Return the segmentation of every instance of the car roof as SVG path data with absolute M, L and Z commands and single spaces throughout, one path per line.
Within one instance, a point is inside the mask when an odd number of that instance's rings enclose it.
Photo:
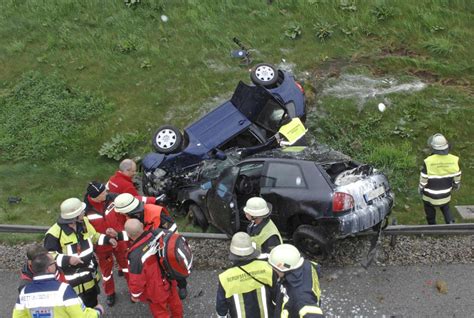
M 317 144 L 310 147 L 302 147 L 296 146 L 283 148 L 279 148 L 266 151 L 253 155 L 246 159 L 286 159 L 297 160 L 312 161 L 318 164 L 332 163 L 337 162 L 342 162 L 351 161 L 352 159 L 348 156 L 338 151 L 332 149 L 325 145 Z
M 186 133 L 193 139 L 198 140 L 201 144 L 205 145 L 209 150 L 219 146 L 240 132 L 246 129 L 251 125 L 251 121 L 244 116 L 230 101 L 227 101 L 210 112 L 186 128 L 185 129 Z

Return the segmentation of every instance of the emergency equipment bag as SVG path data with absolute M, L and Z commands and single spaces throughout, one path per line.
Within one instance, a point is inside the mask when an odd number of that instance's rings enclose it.
M 157 229 L 152 231 L 157 239 L 153 240 L 156 244 L 157 255 L 161 269 L 168 278 L 173 280 L 186 278 L 190 275 L 193 261 L 193 254 L 185 238 L 178 233 L 162 229 Z

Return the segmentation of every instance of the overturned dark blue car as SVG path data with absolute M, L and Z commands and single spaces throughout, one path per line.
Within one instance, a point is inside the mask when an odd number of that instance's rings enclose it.
M 181 178 L 184 173 L 196 167 L 204 160 L 225 157 L 224 151 L 230 148 L 237 147 L 241 148 L 252 147 L 264 144 L 277 133 L 282 124 L 293 118 L 299 118 L 304 122 L 306 118 L 305 100 L 303 87 L 297 82 L 292 74 L 282 70 L 278 70 L 270 64 L 259 64 L 252 70 L 250 75 L 253 85 L 248 85 L 240 81 L 230 99 L 184 129 L 183 134 L 178 128 L 168 125 L 160 127 L 153 136 L 153 145 L 156 151 L 145 156 L 142 162 L 143 172 L 143 188 L 145 193 L 149 193 L 160 188 L 160 179 L 166 175 L 168 180 L 176 174 Z

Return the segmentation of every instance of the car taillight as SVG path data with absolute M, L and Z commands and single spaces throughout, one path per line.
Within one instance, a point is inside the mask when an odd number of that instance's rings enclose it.
M 346 211 L 353 208 L 354 206 L 354 200 L 352 196 L 350 194 L 341 192 L 335 192 L 333 196 L 332 207 L 333 212 L 341 212 Z
M 304 95 L 304 92 L 305 94 L 304 89 L 301 84 L 295 81 L 295 84 L 298 88 Z

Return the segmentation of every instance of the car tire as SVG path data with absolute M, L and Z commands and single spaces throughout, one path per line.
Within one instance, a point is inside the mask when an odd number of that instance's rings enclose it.
M 273 65 L 265 63 L 260 63 L 255 66 L 251 71 L 250 77 L 252 82 L 256 85 L 260 85 L 266 88 L 274 88 L 278 81 L 278 71 Z
M 155 149 L 158 153 L 167 154 L 173 153 L 180 149 L 183 141 L 183 137 L 179 129 L 174 126 L 169 125 L 165 125 L 160 127 L 155 133 L 153 139 L 153 145 Z
M 189 207 L 188 214 L 191 219 L 192 217 L 192 221 L 193 225 L 201 227 L 205 232 L 209 226 L 208 220 L 199 206 L 195 204 L 191 204 Z
M 301 252 L 308 256 L 313 257 L 323 257 L 328 255 L 330 250 L 330 243 L 328 238 L 324 234 L 324 230 L 319 226 L 305 225 L 301 225 L 293 232 L 293 243 L 299 250 Z

